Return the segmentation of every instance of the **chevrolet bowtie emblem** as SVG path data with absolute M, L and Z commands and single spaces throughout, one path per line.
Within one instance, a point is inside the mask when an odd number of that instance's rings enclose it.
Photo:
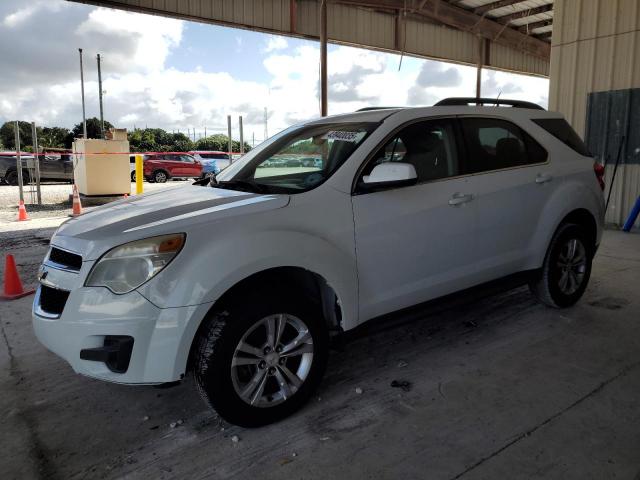
M 46 270 L 41 269 L 38 274 L 38 280 L 41 281 L 45 280 L 48 274 L 48 271 Z

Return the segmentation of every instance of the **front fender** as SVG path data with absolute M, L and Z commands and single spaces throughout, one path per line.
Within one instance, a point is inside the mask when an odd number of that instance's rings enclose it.
M 306 232 L 281 230 L 275 230 L 243 235 L 230 235 L 214 240 L 202 238 L 191 239 L 193 243 L 201 245 L 198 251 L 183 252 L 163 272 L 139 289 L 140 293 L 160 308 L 180 307 L 214 302 L 240 281 L 268 269 L 287 266 L 302 268 L 322 276 L 335 291 L 341 304 L 345 329 L 357 325 L 357 281 L 355 257 L 353 252 L 342 249 L 328 240 Z

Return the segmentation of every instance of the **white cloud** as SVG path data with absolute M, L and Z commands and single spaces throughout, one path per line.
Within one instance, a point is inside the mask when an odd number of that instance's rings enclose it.
M 288 47 L 288 43 L 284 36 L 280 36 L 274 35 L 270 35 L 267 40 L 266 46 L 263 49 L 263 51 L 268 53 L 273 51 L 286 49 Z
M 0 29 L 0 45 L 6 74 L 0 77 L 0 122 L 18 118 L 44 125 L 72 126 L 80 121 L 81 113 L 77 46 L 85 46 L 85 86 L 88 117 L 99 114 L 95 54 L 100 52 L 104 59 L 105 118 L 120 127 L 146 126 L 185 131 L 195 128 L 200 132 L 226 132 L 226 115 L 232 115 L 236 126 L 238 115 L 243 115 L 246 138 L 262 138 L 264 107 L 268 109 L 270 134 L 295 123 L 319 115 L 319 48 L 312 43 L 290 50 L 286 39 L 276 36 L 266 36 L 263 65 L 270 79 L 265 82 L 240 80 L 231 73 L 206 71 L 201 67 L 185 72 L 167 65 L 167 59 L 177 48 L 188 49 L 190 45 L 184 45 L 182 21 L 72 4 L 55 0 L 34 3 L 25 22 L 21 0 L 4 0 L 0 7 L 0 19 L 13 18 L 12 29 Z M 347 47 L 330 47 L 328 61 L 330 77 L 329 114 L 342 113 L 373 105 L 397 106 L 430 104 L 447 96 L 473 96 L 475 92 L 475 68 L 406 58 L 398 73 L 399 56 Z M 497 73 L 485 74 L 485 94 L 497 89 L 510 90 L 509 96 L 520 95 L 546 102 L 547 80 Z M 31 22 L 55 24 L 55 28 L 39 30 L 38 36 L 33 36 Z M 24 40 L 8 49 L 15 34 Z M 65 9 L 64 14 L 55 15 L 54 8 Z

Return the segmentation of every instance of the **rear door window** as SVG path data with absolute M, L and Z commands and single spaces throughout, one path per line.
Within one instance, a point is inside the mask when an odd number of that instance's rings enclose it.
M 467 156 L 465 164 L 465 173 L 476 173 L 541 163 L 545 162 L 547 158 L 547 151 L 518 126 L 505 120 L 489 118 L 462 118 L 461 123 L 464 134 L 467 151 Z

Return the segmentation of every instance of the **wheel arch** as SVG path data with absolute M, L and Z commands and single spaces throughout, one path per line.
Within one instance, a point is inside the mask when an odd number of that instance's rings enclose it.
M 190 340 L 189 353 L 187 357 L 186 371 L 190 370 L 192 366 L 193 350 L 198 338 L 207 319 L 216 312 L 222 312 L 241 296 L 256 289 L 264 289 L 264 285 L 269 285 L 270 290 L 280 286 L 298 289 L 309 301 L 315 303 L 322 313 L 326 326 L 330 332 L 341 332 L 343 328 L 342 323 L 343 313 L 340 299 L 337 292 L 322 275 L 306 268 L 295 266 L 280 266 L 258 271 L 237 282 L 229 288 L 212 304 L 207 313 L 201 321 Z
M 598 229 L 596 220 L 593 214 L 588 210 L 584 208 L 578 208 L 568 213 L 560 222 L 556 230 L 561 226 L 568 223 L 573 223 L 584 227 L 589 236 L 592 241 L 592 245 L 595 247 L 598 235 Z

